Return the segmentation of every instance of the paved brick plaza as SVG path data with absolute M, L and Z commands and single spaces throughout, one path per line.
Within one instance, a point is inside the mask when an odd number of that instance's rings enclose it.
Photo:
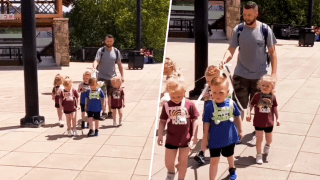
M 255 179 L 264 180 L 300 180 L 311 179 L 320 180 L 320 135 L 318 131 L 320 128 L 320 112 L 319 108 L 320 102 L 320 43 L 317 41 L 314 47 L 298 47 L 298 42 L 294 40 L 290 41 L 286 40 L 278 40 L 278 44 L 276 48 L 278 56 L 278 82 L 276 86 L 276 94 L 279 106 L 279 114 L 282 125 L 274 129 L 273 141 L 267 161 L 262 165 L 255 164 L 255 158 L 256 152 L 254 144 L 249 141 L 252 137 L 251 133 L 254 129 L 251 123 L 244 122 L 243 127 L 245 138 L 245 144 L 236 146 L 235 152 L 237 171 L 239 179 L 244 180 L 251 180 Z M 194 88 L 194 42 L 168 42 L 167 46 L 166 57 L 169 57 L 176 62 L 185 78 L 188 91 Z M 156 145 L 155 147 L 152 174 L 152 180 L 163 180 L 166 176 L 166 169 L 164 163 L 164 146 L 160 147 Z M 189 162 L 186 180 L 204 180 L 209 179 L 209 157 L 206 165 L 199 167 L 193 159 L 194 153 L 192 153 Z M 221 60 L 228 45 L 226 41 L 222 41 L 209 44 L 209 64 L 218 65 Z M 227 158 L 221 158 L 217 179 L 226 179 L 228 172 Z M 202 115 L 203 109 L 203 104 L 199 104 L 198 109 Z M 201 125 L 198 137 L 202 139 L 202 125 Z M 232 73 L 236 60 L 235 58 L 231 61 L 232 67 Z M 210 156 L 207 150 L 206 157 Z M 200 149 L 199 145 L 196 149 Z
M 162 64 L 145 65 L 144 70 L 127 70 L 127 64 L 124 64 L 125 81 L 124 86 L 126 106 L 124 110 L 123 126 L 118 128 L 112 127 L 112 120 L 108 119 L 100 123 L 100 137 L 87 138 L 88 129 L 84 130 L 84 135 L 72 138 L 62 134 L 67 130 L 58 126 L 58 118 L 51 96 L 54 76 L 59 72 L 64 76 L 68 75 L 74 82 L 76 88 L 81 81 L 83 72 L 92 66 L 92 63 L 70 63 L 70 67 L 45 67 L 38 71 L 39 81 L 39 92 L 40 112 L 46 119 L 46 126 L 39 128 L 20 128 L 20 118 L 25 116 L 24 85 L 23 72 L 22 67 L 0 67 L 0 77 L 1 81 L 0 92 L 0 180 L 7 180 L 116 180 L 147 180 L 149 173 L 154 131 L 153 125 L 156 115 Z M 76 118 L 81 119 L 80 110 Z M 81 134 L 80 127 L 77 133 Z

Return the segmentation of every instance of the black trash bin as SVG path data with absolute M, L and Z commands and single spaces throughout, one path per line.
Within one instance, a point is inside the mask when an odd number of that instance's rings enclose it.
M 128 68 L 131 69 L 136 69 L 140 68 L 143 69 L 144 65 L 144 56 L 140 54 L 140 51 L 136 50 L 132 51 L 130 51 L 129 54 L 128 58 L 129 58 Z
M 313 29 L 311 28 L 301 28 L 299 32 L 299 46 L 309 46 L 310 44 L 311 48 L 314 44 L 315 38 L 315 33 Z

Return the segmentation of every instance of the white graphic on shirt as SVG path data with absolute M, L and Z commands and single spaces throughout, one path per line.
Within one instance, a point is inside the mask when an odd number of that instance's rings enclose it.
M 63 100 L 69 101 L 73 101 L 74 99 L 73 95 L 72 97 L 72 92 L 64 92 L 64 99 Z
M 272 106 L 272 102 L 271 99 L 267 98 L 261 98 L 258 103 L 259 112 L 262 113 L 270 113 L 271 111 Z
M 113 98 L 114 99 L 120 99 L 120 91 L 116 90 L 115 92 L 114 90 L 112 94 Z
M 186 125 L 187 123 L 187 119 L 189 116 L 188 110 L 184 107 L 177 106 L 173 107 L 169 107 L 168 109 L 170 113 L 170 119 L 172 120 L 172 124 L 177 125 Z

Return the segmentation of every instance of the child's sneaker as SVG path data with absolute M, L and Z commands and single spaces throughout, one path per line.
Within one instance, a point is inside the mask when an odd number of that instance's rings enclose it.
M 237 179 L 236 168 L 231 168 L 229 169 L 229 173 L 230 177 L 229 180 L 236 180 Z
M 60 127 L 64 127 L 64 121 L 60 120 L 59 121 L 59 125 Z
M 85 127 L 85 122 L 83 120 L 81 123 L 81 128 L 84 129 Z
M 102 115 L 103 117 L 107 117 L 109 115 L 107 113 L 103 112 Z
M 73 134 L 74 136 L 78 136 L 77 130 L 73 130 Z
M 122 119 L 119 119 L 119 126 L 122 126 Z
M 73 136 L 73 134 L 71 130 L 68 130 L 68 136 Z
M 88 130 L 89 126 L 89 122 L 87 122 L 87 125 L 86 127 Z
M 107 118 L 112 118 L 112 112 L 108 112 L 108 114 Z
M 99 130 L 97 129 L 95 129 L 95 131 L 94 135 L 97 136 L 99 135 Z
M 205 160 L 204 153 L 205 152 L 201 151 L 194 157 L 194 161 L 195 160 L 200 164 L 198 165 L 202 165 L 205 164 Z
M 264 152 L 263 150 L 264 154 L 268 154 L 269 152 L 270 146 L 266 144 L 265 144 L 264 148 Z
M 90 129 L 88 133 L 88 137 L 91 137 L 95 135 L 94 131 L 91 129 Z
M 113 120 L 113 126 L 117 126 L 116 120 Z
M 166 180 L 174 180 L 175 174 L 176 173 L 172 173 L 168 172 L 167 175 Z
M 263 154 L 257 154 L 256 157 L 256 163 L 259 164 L 263 164 L 262 155 Z

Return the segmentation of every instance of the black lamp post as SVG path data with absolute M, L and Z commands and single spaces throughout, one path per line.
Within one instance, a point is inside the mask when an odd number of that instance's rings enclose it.
M 308 19 L 308 27 L 311 28 L 312 27 L 313 15 L 313 10 L 314 0 L 309 0 L 309 4 Z
M 22 29 L 23 45 L 22 49 L 23 55 L 24 73 L 25 93 L 25 100 L 26 116 L 20 120 L 20 126 L 35 126 L 37 127 L 44 123 L 44 117 L 39 115 L 39 110 L 38 87 L 37 63 L 36 58 L 36 34 L 35 13 L 35 9 L 34 0 L 23 0 L 21 2 L 22 12 L 21 16 L 22 20 Z
M 141 46 L 141 0 L 137 0 L 137 50 L 139 50 L 140 52 Z
M 191 91 L 189 93 L 189 97 L 192 98 L 199 96 L 206 82 L 204 78 L 200 80 L 197 79 L 199 79 L 204 76 L 205 71 L 208 65 L 208 0 L 195 0 L 195 7 L 194 5 L 195 11 L 194 25 L 195 33 L 195 80 L 199 81 L 195 82 L 195 88 Z

